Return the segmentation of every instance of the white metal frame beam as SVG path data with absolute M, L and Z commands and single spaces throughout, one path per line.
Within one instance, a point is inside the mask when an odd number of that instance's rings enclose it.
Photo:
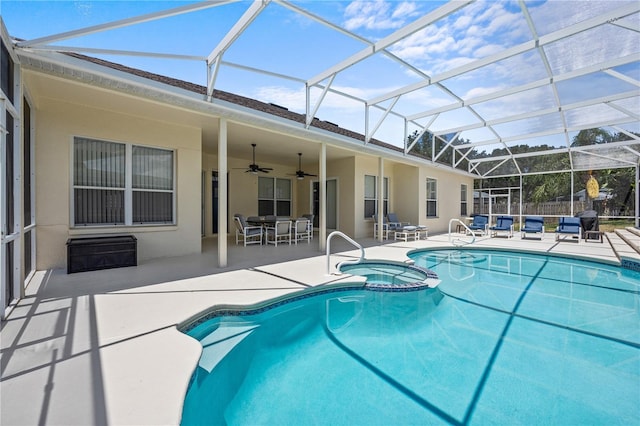
M 208 73 L 207 86 L 207 92 L 210 97 L 213 92 L 219 67 L 219 64 L 224 54 L 231 46 L 235 41 L 249 26 L 265 8 L 269 4 L 270 0 L 261 0 L 252 2 L 245 12 L 228 32 L 214 49 L 210 53 L 207 58 L 207 69 Z M 210 70 L 213 63 L 215 71 Z

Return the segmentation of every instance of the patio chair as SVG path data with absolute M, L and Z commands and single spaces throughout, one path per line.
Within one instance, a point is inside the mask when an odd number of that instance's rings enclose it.
M 308 227 L 309 225 L 309 229 L 310 239 L 313 239 L 313 235 L 314 219 L 315 215 L 313 214 L 304 214 L 301 216 L 309 220 Z
M 475 233 L 475 231 L 479 232 L 482 236 L 488 233 L 489 221 L 489 217 L 486 215 L 475 215 L 471 224 L 469 224 L 468 228 Z
M 394 213 L 389 213 L 387 216 L 387 222 L 389 226 L 389 230 L 391 231 L 395 231 L 400 230 L 404 227 L 407 226 L 411 226 L 410 222 L 402 222 L 398 219 L 396 214 Z
M 490 232 L 490 237 L 494 237 L 499 235 L 501 233 L 505 233 L 507 238 L 513 237 L 514 221 L 513 216 L 498 216 L 496 220 L 496 225 L 492 226 L 488 229 L 492 232 Z
M 383 217 L 382 232 L 382 236 L 383 240 L 388 238 L 389 228 L 389 224 L 386 218 L 387 217 Z M 378 219 L 376 214 L 372 215 L 374 221 L 373 228 L 373 238 L 376 239 L 378 238 Z
M 266 227 L 266 244 L 274 244 L 276 247 L 279 243 L 283 243 L 287 242 L 291 246 L 291 220 L 284 220 L 282 221 L 276 220 L 273 225 Z
M 311 239 L 311 234 L 309 230 L 309 220 L 306 218 L 299 218 L 295 220 L 293 227 L 294 229 L 294 239 L 295 245 L 299 241 L 307 240 L 307 243 L 310 243 Z
M 576 217 L 560 217 L 558 226 L 555 231 L 556 235 L 556 241 L 560 241 L 561 235 L 563 240 L 567 238 L 568 236 L 572 237 L 577 236 L 577 242 L 580 243 L 581 233 L 581 225 L 580 218 Z
M 244 216 L 240 214 L 234 214 L 234 222 L 236 226 L 236 244 L 242 241 L 245 247 L 250 244 L 258 244 L 262 245 L 263 231 L 261 226 L 254 226 L 248 225 L 246 220 Z
M 521 238 L 525 239 L 527 234 L 540 234 L 541 241 L 544 237 L 545 228 L 544 227 L 544 218 L 541 216 L 526 216 L 524 220 L 524 225 L 521 229 Z

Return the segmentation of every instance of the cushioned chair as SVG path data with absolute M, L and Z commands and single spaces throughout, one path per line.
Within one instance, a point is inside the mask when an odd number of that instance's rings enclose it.
M 287 242 L 290 246 L 291 242 L 291 220 L 284 220 L 282 221 L 276 220 L 273 226 L 266 227 L 266 244 L 274 244 L 276 247 L 279 243 L 283 243 Z
M 565 239 L 569 236 L 573 237 L 577 235 L 577 242 L 580 243 L 581 231 L 581 225 L 580 218 L 574 217 L 560 217 L 558 226 L 556 229 L 556 241 L 559 241 L 561 236 Z
M 234 214 L 234 222 L 236 226 L 236 245 L 241 241 L 243 242 L 245 247 L 249 244 L 258 244 L 262 245 L 263 231 L 261 226 L 252 226 L 248 225 L 246 220 L 244 216 L 240 214 Z
M 308 244 L 311 240 L 311 234 L 309 228 L 309 220 L 306 218 L 299 218 L 295 220 L 293 227 L 294 237 L 294 242 L 297 244 L 298 241 L 302 241 L 306 240 Z
M 396 214 L 394 213 L 389 213 L 387 216 L 387 222 L 389 226 L 389 230 L 392 231 L 401 230 L 403 227 L 412 225 L 409 223 L 411 222 L 402 222 L 398 219 Z
M 527 234 L 540 234 L 540 239 L 543 239 L 545 230 L 544 225 L 544 218 L 540 216 L 527 216 L 524 220 L 524 224 L 520 231 L 521 231 L 521 238 L 524 239 L 526 238 Z
M 479 232 L 483 235 L 488 232 L 489 223 L 489 217 L 486 215 L 474 215 L 472 223 L 467 227 L 471 230 L 475 232 Z
M 492 226 L 488 229 L 491 231 L 489 236 L 493 237 L 497 236 L 503 232 L 508 238 L 513 237 L 514 220 L 512 216 L 498 216 L 496 220 L 496 225 Z

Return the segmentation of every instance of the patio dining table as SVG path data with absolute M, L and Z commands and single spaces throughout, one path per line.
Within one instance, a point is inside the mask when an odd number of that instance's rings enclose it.
M 271 218 L 267 219 L 266 217 L 249 217 L 246 222 L 252 225 L 265 227 L 270 226 L 274 226 L 275 222 L 278 221 L 292 221 L 292 218 L 288 217 L 278 217 L 275 220 Z

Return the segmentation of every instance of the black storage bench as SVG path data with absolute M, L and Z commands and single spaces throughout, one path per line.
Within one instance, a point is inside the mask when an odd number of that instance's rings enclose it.
M 67 240 L 67 273 L 72 273 L 130 266 L 137 266 L 137 240 L 135 236 L 131 235 L 125 235 L 123 236 L 99 236 L 71 238 Z

